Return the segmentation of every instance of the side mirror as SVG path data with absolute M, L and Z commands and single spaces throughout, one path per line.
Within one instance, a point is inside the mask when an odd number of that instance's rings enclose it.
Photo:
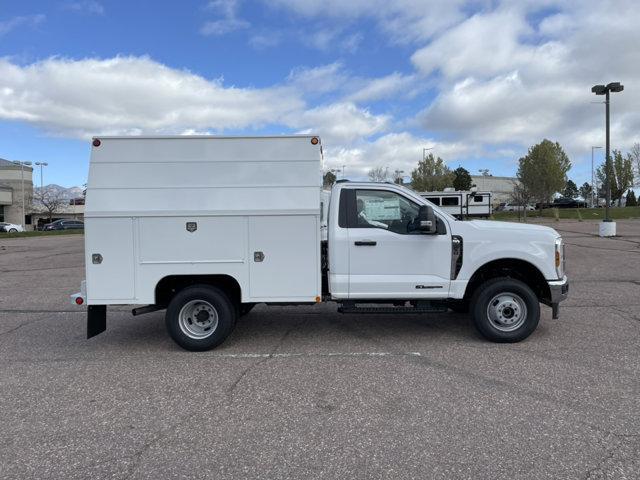
M 432 208 L 432 207 L 425 205 L 421 205 L 419 209 L 417 221 L 417 230 L 424 234 L 437 234 L 437 228 L 436 217 Z

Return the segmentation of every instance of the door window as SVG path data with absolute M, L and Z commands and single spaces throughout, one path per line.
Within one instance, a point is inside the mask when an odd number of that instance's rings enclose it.
M 355 213 L 356 217 L 352 223 L 357 228 L 382 228 L 397 233 L 404 234 L 408 233 L 408 224 L 418 216 L 419 206 L 415 203 L 396 193 L 387 191 L 377 190 L 356 190 L 356 209 Z

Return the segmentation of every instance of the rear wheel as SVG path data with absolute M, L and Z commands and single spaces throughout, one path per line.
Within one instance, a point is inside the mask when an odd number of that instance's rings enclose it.
M 196 285 L 182 290 L 175 295 L 170 302 L 166 312 L 165 321 L 168 332 L 174 341 L 183 348 L 193 351 L 202 351 L 211 349 L 222 343 L 232 331 L 235 325 L 236 317 L 236 310 L 229 298 L 223 291 L 215 287 L 204 285 Z
M 15 228 L 11 228 L 10 230 L 9 228 L 9 233 L 17 233 L 17 229 Z
M 471 312 L 474 323 L 478 331 L 487 339 L 496 342 L 518 342 L 528 337 L 538 325 L 540 313 L 539 301 L 531 288 L 521 281 L 510 278 L 496 278 L 488 281 L 479 287 L 474 294 L 471 304 Z

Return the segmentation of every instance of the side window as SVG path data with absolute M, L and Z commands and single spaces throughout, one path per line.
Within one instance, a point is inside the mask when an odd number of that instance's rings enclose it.
M 425 199 L 429 201 L 435 205 L 438 206 L 440 206 L 440 197 L 425 197 Z
M 457 206 L 459 205 L 459 201 L 458 197 L 445 197 L 443 198 L 442 199 L 442 206 Z
M 393 192 L 378 190 L 356 190 L 356 205 L 355 218 L 352 223 L 355 228 L 380 228 L 401 234 L 408 234 L 408 224 L 414 220 L 418 214 L 419 206 L 413 202 L 398 194 Z

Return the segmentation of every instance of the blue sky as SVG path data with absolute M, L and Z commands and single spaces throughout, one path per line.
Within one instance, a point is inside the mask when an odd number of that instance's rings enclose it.
M 409 173 L 427 146 L 454 168 L 461 164 L 473 173 L 486 167 L 495 175 L 514 175 L 518 160 L 530 145 L 546 138 L 561 142 L 574 164 L 570 177 L 580 183 L 590 179 L 590 145 L 602 145 L 604 112 L 589 92 L 592 84 L 620 80 L 627 88 L 613 100 L 612 146 L 625 150 L 640 139 L 640 116 L 636 112 L 640 34 L 637 28 L 640 19 L 633 2 L 618 2 L 615 10 L 594 2 L 515 1 L 353 0 L 291 0 L 253 1 L 231 0 L 167 2 L 94 0 L 9 2 L 0 0 L 0 158 L 48 162 L 44 182 L 70 186 L 85 183 L 90 136 L 104 134 L 278 134 L 314 131 L 324 139 L 326 168 L 345 165 L 348 178 L 363 178 L 370 167 L 385 166 Z

